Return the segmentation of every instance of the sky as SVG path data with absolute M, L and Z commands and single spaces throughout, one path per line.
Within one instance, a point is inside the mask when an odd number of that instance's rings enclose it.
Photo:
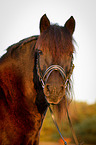
M 33 0 L 0 0 L 0 56 L 4 54 L 6 52 L 6 48 L 11 45 L 23 39 L 34 35 L 38 35 L 40 34 L 39 27 L 40 17 L 41 19 L 42 15 L 46 13 L 47 16 L 52 23 L 58 23 L 58 24 L 63 26 L 67 19 L 69 19 L 71 15 L 75 18 L 76 24 L 75 32 L 74 32 L 73 36 L 77 44 L 78 45 L 75 44 L 76 53 L 74 55 L 74 60 L 75 68 L 73 73 L 73 77 L 74 83 L 73 82 L 75 98 L 74 99 L 78 101 L 85 101 L 89 104 L 96 103 L 96 48 L 95 44 L 96 40 L 96 0 Z

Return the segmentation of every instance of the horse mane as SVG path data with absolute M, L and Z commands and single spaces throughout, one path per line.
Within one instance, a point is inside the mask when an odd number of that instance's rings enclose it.
M 66 53 L 70 55 L 69 53 L 73 53 L 74 49 L 74 47 L 72 43 L 73 38 L 72 37 L 68 31 L 67 31 L 65 27 L 59 26 L 57 24 L 53 25 L 50 25 L 50 27 L 42 33 L 41 32 L 40 39 L 38 39 L 37 44 L 39 47 L 40 45 L 40 48 L 46 49 L 46 47 L 50 49 L 49 50 L 53 53 L 53 56 L 56 54 L 54 53 L 56 51 L 59 57 L 60 55 L 60 53 Z M 60 49 L 60 48 L 63 48 L 61 52 Z M 55 47 L 55 51 L 54 50 Z
M 32 36 L 24 39 L 10 46 L 6 49 L 8 51 L 1 57 L 4 58 L 6 56 L 10 56 L 11 55 L 12 57 L 13 52 L 17 51 L 18 49 L 18 53 L 19 55 L 19 50 L 26 44 L 33 41 L 33 40 L 37 40 L 38 39 L 38 35 L 34 36 Z

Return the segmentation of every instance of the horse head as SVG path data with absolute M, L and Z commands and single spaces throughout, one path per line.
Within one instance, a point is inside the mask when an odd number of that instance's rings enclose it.
M 74 47 L 72 43 L 72 35 L 74 31 L 75 27 L 75 21 L 73 17 L 70 17 L 62 28 L 62 26 L 55 25 L 51 25 L 49 20 L 46 15 L 43 15 L 40 21 L 40 33 L 41 33 L 37 41 L 35 48 L 37 52 L 37 68 L 39 77 L 42 83 L 43 89 L 46 99 L 48 103 L 57 104 L 63 99 L 66 94 L 66 86 L 68 86 L 70 77 L 70 73 L 72 69 L 73 65 L 73 57 Z

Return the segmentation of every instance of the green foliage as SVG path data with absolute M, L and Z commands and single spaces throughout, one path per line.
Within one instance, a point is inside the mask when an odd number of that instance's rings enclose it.
M 89 117 L 84 120 L 79 124 L 75 126 L 76 133 L 80 136 L 82 137 L 82 139 L 84 142 L 90 144 L 88 143 L 95 144 L 96 144 L 96 116 L 95 115 L 91 117 Z
M 79 141 L 80 142 L 84 141 L 85 143 L 92 144 L 96 144 L 96 103 L 91 105 L 86 104 L 88 103 L 77 102 L 73 102 L 70 104 L 69 111 L 70 116 L 73 126 L 73 127 L 75 131 Z M 40 136 L 40 140 L 43 141 L 58 141 L 60 138 L 59 134 L 55 126 L 51 117 L 51 115 L 49 111 L 48 111 L 45 118 L 41 132 Z M 67 118 L 65 114 L 65 118 L 62 122 L 58 122 L 59 126 L 63 136 L 66 138 L 67 137 L 71 137 L 72 139 L 72 135 Z

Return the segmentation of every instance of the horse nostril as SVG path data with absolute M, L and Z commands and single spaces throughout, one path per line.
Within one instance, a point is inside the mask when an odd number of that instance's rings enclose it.
M 44 92 L 46 96 L 49 96 L 50 95 L 50 91 L 48 83 L 44 88 Z
M 50 85 L 46 85 L 47 92 L 48 90 L 50 93 L 49 86 Z
M 64 92 L 64 87 L 63 84 L 60 88 L 60 92 Z

